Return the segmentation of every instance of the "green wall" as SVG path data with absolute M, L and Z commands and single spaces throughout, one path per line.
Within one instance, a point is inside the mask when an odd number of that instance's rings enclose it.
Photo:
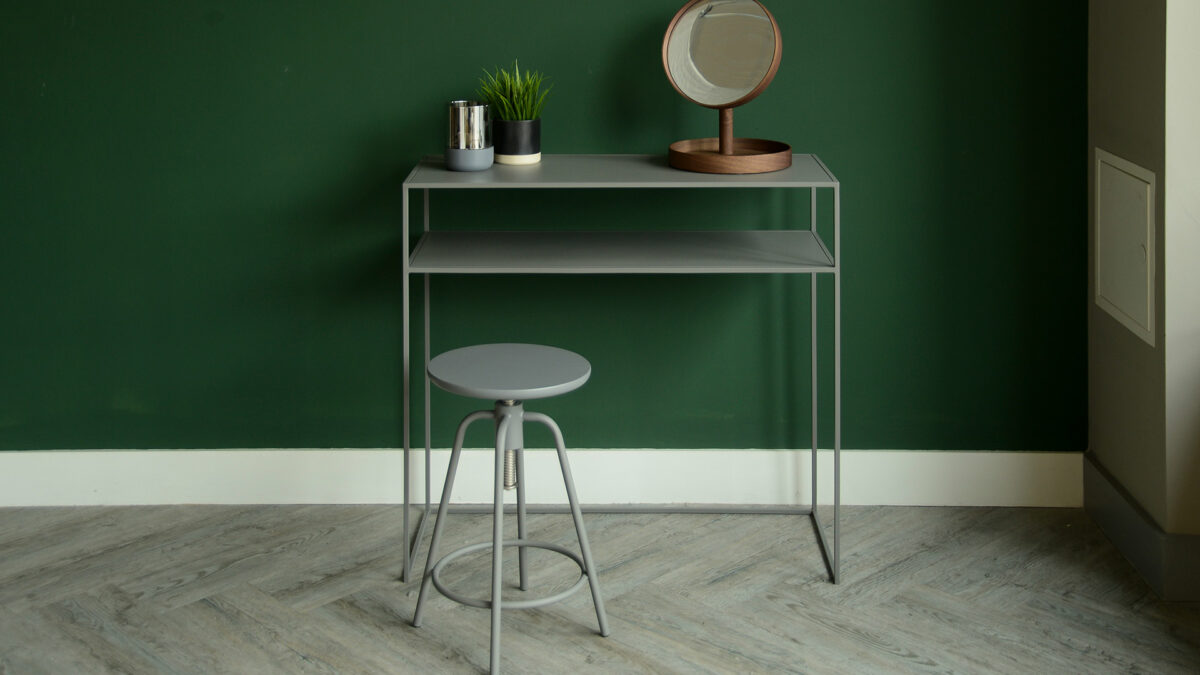
M 555 85 L 544 122 L 544 152 L 663 152 L 672 140 L 714 134 L 716 113 L 687 104 L 669 86 L 658 64 L 662 31 L 682 0 L 627 0 L 599 5 L 545 0 L 522 2 L 51 2 L 8 3 L 0 34 L 0 449 L 93 448 L 392 447 L 400 445 L 400 183 L 420 156 L 441 151 L 444 101 L 471 94 L 479 69 L 519 59 L 551 76 Z M 1086 443 L 1086 2 L 932 0 L 815 2 L 770 1 L 784 34 L 784 58 L 774 85 L 735 115 L 738 135 L 775 138 L 821 156 L 843 183 L 844 443 L 849 448 L 1082 450 Z M 560 417 L 570 444 L 583 447 L 807 447 L 808 280 L 798 277 L 442 278 L 434 285 L 435 351 L 490 340 L 541 341 L 573 348 L 591 358 L 596 372 L 587 388 L 537 407 Z M 447 227 L 667 227 L 679 217 L 696 227 L 780 227 L 795 204 L 787 194 L 734 191 L 718 195 L 654 191 L 630 193 L 512 193 L 433 199 L 434 216 Z M 447 444 L 453 423 L 473 403 L 436 394 L 435 443 Z

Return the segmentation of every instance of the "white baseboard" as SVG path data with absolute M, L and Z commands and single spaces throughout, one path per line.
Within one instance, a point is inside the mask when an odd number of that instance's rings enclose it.
M 194 504 L 397 503 L 402 501 L 402 452 L 390 449 L 280 449 L 276 450 L 81 450 L 0 452 L 0 506 Z M 842 503 L 850 505 L 918 505 L 1078 507 L 1083 505 L 1083 453 L 971 451 L 894 451 L 848 450 L 842 453 Z M 569 455 L 579 497 L 584 504 L 808 504 L 811 479 L 808 451 L 722 449 L 711 450 L 572 449 Z M 464 451 L 453 493 L 455 503 L 491 503 L 492 455 L 490 450 Z M 565 503 L 565 495 L 554 452 L 542 450 L 527 451 L 528 503 Z M 832 502 L 832 452 L 821 451 L 819 457 L 819 502 Z M 413 501 L 424 501 L 423 449 L 411 452 Z M 432 500 L 439 498 L 449 451 L 441 450 L 432 453 Z

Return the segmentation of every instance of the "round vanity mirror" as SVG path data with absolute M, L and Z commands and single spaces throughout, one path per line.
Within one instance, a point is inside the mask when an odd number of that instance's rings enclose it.
M 676 13 L 664 37 L 662 52 L 664 69 L 673 87 L 688 100 L 719 111 L 719 133 L 718 137 L 680 141 L 670 145 L 669 159 L 672 166 L 687 170 L 714 173 L 759 173 L 787 168 L 791 162 L 791 147 L 776 141 L 733 137 L 733 108 L 752 100 L 764 90 L 773 78 L 780 62 L 782 47 L 780 32 L 773 17 L 758 0 L 691 0 Z

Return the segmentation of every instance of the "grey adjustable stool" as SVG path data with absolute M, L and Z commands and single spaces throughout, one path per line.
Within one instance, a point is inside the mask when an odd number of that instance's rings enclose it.
M 573 483 L 561 430 L 548 415 L 525 411 L 521 401 L 551 397 L 578 389 L 591 377 L 590 363 L 578 354 L 554 347 L 525 344 L 486 344 L 448 351 L 431 360 L 427 370 L 431 381 L 444 390 L 467 397 L 494 400 L 494 409 L 471 413 L 458 425 L 412 624 L 420 627 L 424 602 L 431 582 L 444 596 L 465 605 L 491 609 L 490 671 L 499 673 L 501 608 L 522 609 L 539 607 L 561 600 L 579 589 L 586 580 L 590 586 L 601 636 L 610 635 L 597 577 Z M 492 541 L 468 546 L 436 558 L 465 433 L 470 424 L 482 419 L 495 420 L 494 524 Z M 523 464 L 523 421 L 539 422 L 549 428 L 553 435 L 582 557 L 563 547 L 524 538 L 526 517 Z M 520 589 L 528 590 L 525 557 L 525 547 L 545 548 L 571 558 L 580 566 L 581 576 L 572 587 L 555 595 L 538 599 L 501 601 L 502 547 L 518 546 Z M 439 574 L 451 559 L 490 547 L 492 551 L 492 588 L 490 600 L 465 597 L 444 587 Z M 503 539 L 504 489 L 515 485 L 517 494 L 518 539 Z

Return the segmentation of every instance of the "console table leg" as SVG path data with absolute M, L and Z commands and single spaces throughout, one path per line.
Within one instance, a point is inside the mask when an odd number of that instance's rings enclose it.
M 840 470 L 841 435 L 841 295 L 840 272 L 841 265 L 840 222 L 840 187 L 834 186 L 834 241 L 836 260 L 834 273 L 834 458 L 834 584 L 840 583 L 840 495 L 841 491 Z
M 409 264 L 408 255 L 409 223 L 409 189 L 402 189 L 402 241 L 405 254 L 402 260 L 402 386 L 402 450 L 403 534 L 403 550 L 401 580 L 407 582 L 411 579 L 412 543 L 409 539 L 410 527 L 410 511 L 409 459 L 410 437 L 410 394 L 409 373 L 410 359 L 409 328 Z

